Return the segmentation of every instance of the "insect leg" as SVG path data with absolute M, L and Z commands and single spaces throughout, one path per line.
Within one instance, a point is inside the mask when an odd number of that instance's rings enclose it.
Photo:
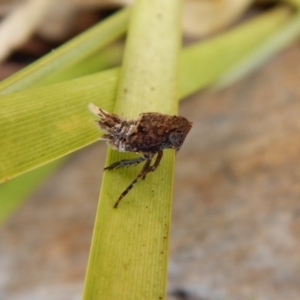
M 140 157 L 135 159 L 123 160 L 118 161 L 104 168 L 104 170 L 111 170 L 116 168 L 120 168 L 132 165 L 136 165 L 148 159 L 142 156 Z
M 149 167 L 151 162 L 151 158 L 148 158 L 145 164 L 140 172 L 137 176 L 132 182 L 122 193 L 119 197 L 115 204 L 114 203 L 114 208 L 117 208 L 119 203 L 127 194 L 133 187 L 139 179 L 144 177 L 149 171 Z
M 148 167 L 148 171 L 146 172 L 142 178 L 143 180 L 147 177 L 145 176 L 150 172 L 154 172 L 157 168 L 158 167 L 161 160 L 163 156 L 163 151 L 159 151 L 157 155 L 156 159 L 153 165 Z

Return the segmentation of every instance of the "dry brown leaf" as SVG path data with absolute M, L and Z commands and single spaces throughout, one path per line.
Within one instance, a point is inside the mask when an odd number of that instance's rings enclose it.
M 40 24 L 50 7 L 54 1 L 48 0 L 30 0 L 26 2 L 21 4 L 4 18 L 0 25 L 0 39 L 1 43 L 0 52 L 0 61 L 3 61 L 11 52 L 13 50 L 24 43 L 27 40 Z
M 183 25 L 185 34 L 194 37 L 202 37 L 213 33 L 227 26 L 237 20 L 246 10 L 253 1 L 254 0 L 238 0 L 240 1 L 232 0 L 191 0 L 185 1 L 184 10 L 184 16 Z

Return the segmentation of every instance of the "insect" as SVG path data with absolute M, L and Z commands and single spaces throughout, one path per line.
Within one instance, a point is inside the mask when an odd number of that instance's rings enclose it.
M 142 154 L 139 158 L 118 161 L 104 168 L 104 170 L 110 170 L 138 164 L 145 161 L 143 168 L 137 176 L 132 182 L 121 194 L 114 205 L 114 208 L 117 208 L 120 202 L 140 179 L 145 179 L 147 174 L 156 170 L 163 156 L 163 149 L 173 149 L 177 152 L 180 148 L 192 126 L 192 123 L 182 116 L 172 116 L 155 112 L 142 113 L 135 119 L 127 119 L 107 112 L 91 103 L 88 106 L 91 112 L 100 118 L 96 123 L 105 133 L 100 139 L 106 141 L 109 146 L 113 149 L 122 152 L 133 152 Z M 156 155 L 153 165 L 150 164 Z

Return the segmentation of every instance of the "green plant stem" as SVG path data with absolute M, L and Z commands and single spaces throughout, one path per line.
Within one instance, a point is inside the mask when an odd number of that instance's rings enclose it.
M 147 176 L 146 182 L 139 182 L 130 193 L 121 203 L 117 211 L 112 206 L 120 194 L 135 177 L 139 168 L 125 170 L 121 172 L 105 172 L 102 185 L 85 285 L 84 299 L 165 299 L 168 252 L 168 244 L 171 208 L 174 155 L 173 151 L 168 151 L 164 156 L 162 163 L 156 172 Z M 180 43 L 180 22 L 181 0 L 175 0 L 163 1 L 159 0 L 140 0 L 135 2 L 129 29 L 129 33 L 118 90 L 115 112 L 130 117 L 134 117 L 143 111 L 158 111 L 169 114 L 174 114 L 177 110 L 178 84 L 178 63 Z M 110 163 L 130 156 L 109 150 L 106 163 Z

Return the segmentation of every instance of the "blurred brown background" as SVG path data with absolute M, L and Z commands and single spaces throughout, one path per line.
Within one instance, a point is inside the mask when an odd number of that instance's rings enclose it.
M 265 300 L 300 299 L 300 157 L 300 43 L 297 42 L 268 62 L 259 70 L 227 88 L 219 91 L 207 90 L 181 102 L 180 113 L 195 123 L 181 151 L 177 154 L 174 190 L 173 219 L 170 249 L 168 299 L 205 300 L 250 299 Z M 106 144 L 99 142 L 72 155 L 67 162 L 40 187 L 0 229 L 0 299 L 18 300 L 29 299 L 59 300 L 80 299 L 82 291 L 94 220 L 106 149 Z

